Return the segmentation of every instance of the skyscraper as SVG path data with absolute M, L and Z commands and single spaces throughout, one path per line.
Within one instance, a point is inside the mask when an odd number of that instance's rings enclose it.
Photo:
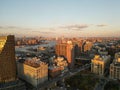
M 8 35 L 10 36 L 0 36 L 0 83 L 4 83 L 16 80 L 16 69 L 15 54 L 15 46 L 14 48 L 15 44 L 14 37 L 13 35 Z
M 13 35 L 10 35 L 6 36 L 0 36 L 0 90 L 26 90 L 26 88 L 25 84 L 21 81 L 17 79 L 16 71 L 16 67 L 15 54 L 15 44 L 14 37 Z

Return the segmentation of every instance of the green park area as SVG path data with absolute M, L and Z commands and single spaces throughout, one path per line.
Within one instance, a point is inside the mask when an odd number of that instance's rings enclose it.
M 69 87 L 68 90 L 78 90 L 76 89 L 81 90 L 94 90 L 94 88 L 97 82 L 99 82 L 99 78 L 97 77 L 93 74 L 89 72 L 88 72 L 84 71 L 86 72 L 81 72 L 73 76 L 68 78 L 65 80 L 65 84 Z
M 112 81 L 114 80 L 110 81 L 105 85 L 104 90 L 120 90 L 120 82 L 116 81 Z

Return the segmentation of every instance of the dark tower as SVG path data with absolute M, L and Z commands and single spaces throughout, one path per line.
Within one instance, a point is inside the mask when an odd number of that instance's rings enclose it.
M 8 35 L 10 36 L 0 36 L 0 83 L 4 83 L 12 81 L 15 81 L 16 79 L 16 68 L 15 53 L 15 45 L 14 36 L 12 35 Z

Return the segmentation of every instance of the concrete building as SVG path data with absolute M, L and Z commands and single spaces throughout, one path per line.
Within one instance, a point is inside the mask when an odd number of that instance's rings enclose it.
M 105 56 L 95 55 L 95 56 L 91 61 L 91 72 L 92 72 L 99 75 L 104 75 L 105 74 L 105 70 L 106 70 L 110 63 L 110 56 Z
M 120 81 L 120 56 L 119 58 L 115 59 L 111 65 L 110 63 L 110 78 L 115 79 L 119 79 Z
M 74 44 L 75 53 L 75 57 L 79 57 L 82 51 L 83 42 L 81 41 L 76 41 L 72 40 L 73 46 Z
M 74 60 L 75 62 L 74 58 L 75 60 L 75 54 L 74 56 L 75 52 L 74 54 L 75 50 L 74 52 L 74 46 L 71 41 L 66 42 L 68 43 L 58 43 L 56 46 L 56 53 L 59 57 L 61 55 L 65 56 L 66 59 L 67 57 L 68 64 L 71 69 L 74 65 Z
M 4 83 L 8 82 L 15 81 L 17 77 L 16 72 L 16 68 L 15 53 L 15 45 L 14 36 L 12 35 L 8 35 L 10 36 L 0 36 L 0 83 Z
M 35 87 L 36 87 L 40 84 L 48 80 L 48 65 L 47 64 L 43 62 L 38 59 L 34 58 L 30 59 L 28 59 L 24 61 L 25 60 L 20 60 L 17 62 L 18 76 L 19 77 L 24 80 L 31 84 Z

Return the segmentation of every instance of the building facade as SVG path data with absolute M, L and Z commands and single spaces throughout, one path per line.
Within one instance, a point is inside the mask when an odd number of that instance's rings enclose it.
M 111 65 L 110 63 L 110 78 L 115 79 L 119 79 L 120 81 L 120 56 L 119 58 L 115 59 Z
M 75 50 L 74 46 L 71 41 L 66 42 L 68 43 L 58 43 L 56 46 L 56 53 L 58 56 L 62 55 L 66 57 L 64 58 L 67 58 L 68 63 L 69 67 L 73 67 L 74 65 L 75 54 L 74 56 L 75 52 L 74 48 Z
M 48 64 L 45 63 L 39 60 L 36 60 L 38 61 L 31 59 L 33 60 L 26 60 L 24 61 L 20 60 L 17 62 L 18 76 L 19 77 L 31 84 L 35 87 L 36 87 L 40 84 L 48 80 Z
M 15 53 L 15 45 L 14 36 L 12 35 L 8 35 L 10 36 L 0 36 L 0 81 L 1 83 L 5 83 L 13 81 L 15 81 L 17 76 L 16 75 L 16 68 Z
M 108 66 L 110 62 L 110 56 L 105 56 L 95 55 L 95 56 L 91 61 L 91 72 L 92 72 L 99 75 L 104 75 L 105 73 L 105 71 Z
M 67 44 L 65 43 L 60 43 L 59 45 L 59 42 L 56 46 L 56 49 L 55 47 L 56 50 L 55 49 L 56 53 L 59 57 L 60 55 L 67 56 Z

